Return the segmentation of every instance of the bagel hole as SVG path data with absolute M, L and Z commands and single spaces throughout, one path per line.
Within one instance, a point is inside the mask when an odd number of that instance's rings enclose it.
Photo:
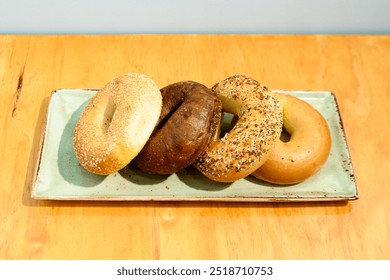
M 110 97 L 108 101 L 108 103 L 104 112 L 103 121 L 103 130 L 106 132 L 110 126 L 112 121 L 113 120 L 116 109 L 116 105 L 112 98 Z
M 179 102 L 171 109 L 167 115 L 163 117 L 157 125 L 156 128 L 156 130 L 160 130 L 168 121 L 172 116 L 178 109 L 182 104 L 184 102 L 182 101 L 180 102 Z
M 289 142 L 291 138 L 291 135 L 283 126 L 282 131 L 280 136 L 280 140 L 285 143 Z
M 230 132 L 237 122 L 238 120 L 238 116 L 234 114 L 226 112 L 223 112 L 223 119 L 221 127 L 220 138 L 221 138 L 229 132 Z

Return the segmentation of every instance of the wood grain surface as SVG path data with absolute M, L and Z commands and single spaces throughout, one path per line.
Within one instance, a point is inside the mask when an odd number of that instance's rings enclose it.
M 388 127 L 390 120 L 390 36 L 319 35 L 136 35 L 0 35 L 0 259 L 390 259 L 390 131 Z M 244 74 L 257 79 L 272 89 L 301 90 L 328 90 L 334 92 L 338 101 L 355 172 L 360 198 L 352 202 L 278 203 L 170 202 L 105 202 L 37 201 L 30 198 L 34 167 L 37 160 L 39 141 L 43 128 L 49 98 L 52 90 L 62 88 L 99 88 L 113 78 L 128 72 L 146 73 L 161 87 L 176 81 L 191 79 L 209 86 L 231 74 Z

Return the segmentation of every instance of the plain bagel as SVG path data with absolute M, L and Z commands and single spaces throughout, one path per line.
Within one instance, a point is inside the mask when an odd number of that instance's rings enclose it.
M 159 89 L 153 80 L 142 74 L 127 74 L 116 78 L 111 81 L 102 88 L 96 94 L 89 102 L 82 113 L 74 131 L 74 149 L 76 157 L 82 166 L 90 172 L 103 175 L 111 174 L 123 168 L 138 154 L 149 138 L 156 124 L 161 112 L 162 100 Z
M 259 168 L 252 175 L 264 181 L 276 184 L 292 184 L 301 182 L 308 178 L 317 172 L 327 160 L 330 151 L 331 143 L 331 138 L 329 128 L 324 118 L 316 109 L 306 102 L 296 97 L 289 95 L 280 93 L 272 92 L 272 95 L 276 97 L 280 102 L 283 112 L 283 128 L 290 134 L 290 139 L 286 142 L 279 140 L 273 150 L 269 159 Z

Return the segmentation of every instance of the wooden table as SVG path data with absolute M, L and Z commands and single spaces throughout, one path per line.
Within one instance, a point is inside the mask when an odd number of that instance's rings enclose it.
M 388 125 L 390 121 L 390 36 L 338 36 L 312 35 L 308 36 L 238 35 L 155 35 L 65 36 L 0 35 L 0 259 L 390 259 L 390 132 Z M 253 203 L 200 202 L 128 202 L 38 201 L 30 198 L 34 167 L 37 160 L 39 139 L 43 129 L 50 93 L 55 88 L 99 88 L 114 77 L 127 72 L 147 73 L 160 86 L 186 79 L 196 80 L 209 86 L 231 74 L 238 73 L 254 77 L 272 89 L 303 90 L 328 90 L 334 92 L 338 100 L 357 181 L 360 199 L 351 202 Z

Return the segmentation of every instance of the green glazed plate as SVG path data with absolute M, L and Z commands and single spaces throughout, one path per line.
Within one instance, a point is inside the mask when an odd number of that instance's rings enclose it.
M 131 167 L 127 167 L 117 173 L 106 176 L 95 175 L 83 169 L 75 158 L 73 147 L 73 132 L 78 118 L 91 97 L 96 93 L 97 89 L 62 89 L 53 91 L 49 105 L 46 126 L 42 134 L 32 193 L 33 199 L 58 200 L 98 200 L 121 201 L 231 201 L 235 202 L 317 201 L 353 200 L 359 198 L 350 156 L 336 99 L 333 93 L 325 91 L 277 91 L 293 95 L 310 103 L 324 116 L 330 128 L 332 140 L 332 147 L 328 160 L 319 172 L 302 183 L 286 186 L 281 186 L 265 183 L 251 176 L 231 183 L 218 183 L 208 179 L 191 166 L 176 173 L 168 176 L 151 175 L 143 173 Z

